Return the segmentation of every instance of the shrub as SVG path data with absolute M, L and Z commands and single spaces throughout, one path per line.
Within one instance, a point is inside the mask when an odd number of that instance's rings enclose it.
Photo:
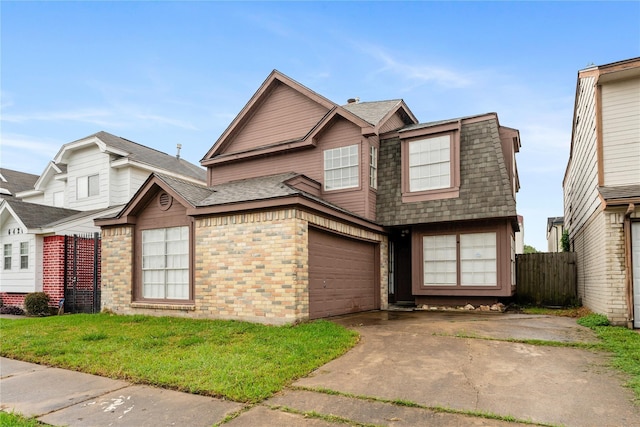
M 577 323 L 581 325 L 586 327 L 593 328 L 599 326 L 609 326 L 610 323 L 607 317 L 601 314 L 590 314 L 577 320 Z
M 0 308 L 0 314 L 23 315 L 25 315 L 24 310 L 19 307 L 15 306 L 3 306 L 1 307 Z
M 24 303 L 25 307 L 28 314 L 34 316 L 45 316 L 50 314 L 49 304 L 50 298 L 46 293 L 42 292 L 35 292 L 26 295 Z

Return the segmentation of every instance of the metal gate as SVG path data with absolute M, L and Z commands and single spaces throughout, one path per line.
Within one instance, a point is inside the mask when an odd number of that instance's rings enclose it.
M 65 236 L 64 247 L 64 312 L 69 313 L 98 313 L 100 309 L 100 261 L 101 245 L 99 232 L 92 235 L 81 235 Z

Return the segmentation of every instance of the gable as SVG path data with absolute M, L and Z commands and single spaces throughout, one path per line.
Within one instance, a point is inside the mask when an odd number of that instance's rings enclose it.
M 240 152 L 288 141 L 301 140 L 325 115 L 330 110 L 288 86 L 277 81 L 264 100 L 257 106 L 251 116 L 238 132 L 229 140 L 225 142 L 224 153 Z
M 186 213 L 186 207 L 182 204 L 180 199 L 175 197 L 156 185 L 153 189 L 146 202 L 137 213 L 137 219 L 136 224 L 139 229 L 158 228 L 170 226 L 188 225 L 190 220 Z

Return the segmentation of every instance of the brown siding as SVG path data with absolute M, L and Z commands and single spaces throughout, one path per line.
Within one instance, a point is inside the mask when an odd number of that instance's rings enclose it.
M 399 115 L 400 114 L 396 113 L 385 122 L 383 126 L 381 126 L 380 131 L 381 134 L 387 132 L 393 131 L 398 129 L 404 126 L 405 124 L 402 119 Z
M 233 139 L 230 146 L 225 150 L 226 153 L 242 151 L 279 142 L 300 138 L 307 134 L 320 120 L 328 112 L 326 108 L 314 102 L 305 96 L 283 84 L 278 84 L 264 102 L 250 118 L 246 124 Z
M 367 193 L 369 189 L 368 169 L 369 165 L 369 145 L 364 143 L 359 127 L 344 119 L 338 119 L 318 137 L 317 148 L 308 149 L 226 164 L 219 164 L 210 169 L 212 186 L 231 181 L 268 175 L 277 173 L 292 172 L 302 173 L 312 179 L 322 183 L 324 179 L 323 169 L 324 165 L 323 150 L 356 144 L 360 144 L 360 184 L 358 188 L 328 192 L 322 191 L 322 197 L 326 200 L 352 212 L 374 220 L 375 213 L 374 209 L 367 213 Z

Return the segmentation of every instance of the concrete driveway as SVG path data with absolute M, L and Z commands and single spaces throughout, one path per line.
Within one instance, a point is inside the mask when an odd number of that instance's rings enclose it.
M 552 347 L 504 341 L 510 339 L 530 339 L 565 342 L 587 342 L 596 340 L 591 330 L 577 325 L 574 319 L 556 317 L 509 314 L 477 315 L 466 313 L 417 312 L 374 312 L 342 317 L 334 321 L 358 330 L 362 337 L 358 346 L 344 356 L 325 365 L 311 375 L 296 382 L 294 386 L 315 389 L 328 389 L 351 395 L 366 396 L 389 400 L 404 400 L 428 407 L 443 407 L 463 411 L 487 412 L 537 423 L 573 426 L 625 426 L 640 425 L 640 407 L 633 403 L 633 393 L 623 386 L 625 380 L 622 375 L 608 367 L 609 357 L 602 353 L 568 347 Z M 310 410 L 313 406 L 313 399 L 309 398 L 308 407 L 303 409 Z M 468 419 L 458 425 L 473 425 Z M 496 425 L 495 420 L 487 425 Z
M 249 407 L 233 402 L 144 386 L 2 358 L 0 362 L 0 409 L 22 413 L 52 425 L 81 426 L 211 426 L 222 422 L 225 426 L 320 426 L 359 425 L 404 427 L 411 426 L 451 426 L 514 427 L 529 422 L 545 425 L 588 426 L 640 426 L 640 406 L 633 404 L 633 393 L 623 386 L 626 378 L 609 367 L 607 354 L 569 347 L 542 346 L 507 341 L 531 339 L 570 343 L 596 341 L 592 331 L 577 325 L 574 319 L 513 314 L 417 312 L 372 312 L 331 319 L 359 331 L 362 339 L 355 348 L 264 402 Z M 480 412 L 515 418 L 515 422 L 481 417 Z

